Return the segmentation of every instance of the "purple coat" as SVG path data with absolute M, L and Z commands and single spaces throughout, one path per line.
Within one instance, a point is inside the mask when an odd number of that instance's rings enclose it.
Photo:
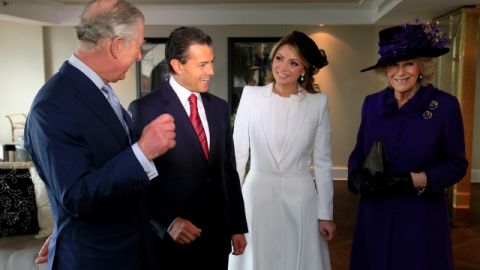
M 363 162 L 374 141 L 378 139 L 383 140 L 388 159 L 386 173 L 397 173 L 426 171 L 428 181 L 428 190 L 420 196 L 415 193 L 388 198 L 376 199 L 361 198 L 359 206 L 357 220 L 351 255 L 350 270 L 361 269 L 371 270 L 382 269 L 407 269 L 411 270 L 422 269 L 453 269 L 447 197 L 444 190 L 459 181 L 465 174 L 468 164 L 465 155 L 463 124 L 458 100 L 453 96 L 430 85 L 419 89 L 415 96 L 399 109 L 395 99 L 393 89 L 387 88 L 380 92 L 367 96 L 362 107 L 362 116 L 356 144 L 350 156 L 348 165 L 349 173 L 362 167 Z

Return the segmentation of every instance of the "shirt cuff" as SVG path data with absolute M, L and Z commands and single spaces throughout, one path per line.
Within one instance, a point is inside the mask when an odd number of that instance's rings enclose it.
M 173 225 L 179 218 L 180 217 L 176 217 L 171 223 L 167 229 L 167 233 L 169 233 Z
M 139 147 L 137 143 L 136 143 L 132 145 L 132 149 L 134 153 L 134 154 L 146 173 L 149 179 L 150 180 L 151 180 L 157 176 L 158 176 L 158 171 L 157 171 L 153 161 L 149 160 L 143 153 Z

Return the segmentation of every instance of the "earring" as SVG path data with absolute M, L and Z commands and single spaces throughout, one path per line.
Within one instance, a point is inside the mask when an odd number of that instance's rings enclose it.
M 423 75 L 420 74 L 418 78 L 418 80 L 422 80 L 423 79 Z
M 304 79 L 304 74 L 302 74 L 299 78 L 299 82 L 302 83 L 304 82 L 305 78 Z

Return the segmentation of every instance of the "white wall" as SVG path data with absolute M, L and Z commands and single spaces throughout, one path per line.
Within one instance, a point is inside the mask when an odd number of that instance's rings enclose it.
M 211 84 L 211 92 L 227 100 L 228 96 L 228 37 L 281 37 L 294 30 L 304 31 L 312 37 L 321 48 L 325 49 L 330 64 L 319 72 L 315 79 L 329 99 L 329 103 L 333 129 L 332 144 L 333 163 L 338 166 L 345 165 L 349 154 L 354 145 L 360 117 L 360 107 L 365 95 L 377 91 L 384 86 L 372 72 L 360 73 L 359 70 L 374 63 L 377 58 L 377 34 L 381 26 L 362 25 L 358 26 L 308 26 L 276 25 L 274 26 L 199 26 L 211 35 L 214 41 L 216 75 Z M 5 107 L 12 111 L 27 112 L 34 95 L 43 83 L 43 73 L 48 78 L 58 70 L 60 66 L 73 52 L 76 45 L 72 27 L 45 27 L 43 31 L 45 57 L 43 61 L 42 32 L 40 27 L 6 23 L 0 23 L 0 30 L 8 35 L 0 45 L 3 60 L 0 64 L 0 71 L 3 86 L 8 81 L 8 87 L 0 86 L 0 113 L 4 114 Z M 126 107 L 136 97 L 135 66 L 132 66 L 124 80 L 113 85 L 122 104 Z M 145 37 L 166 37 L 177 26 L 146 26 Z M 474 158 L 471 169 L 480 169 L 479 142 L 474 142 Z M 2 141 L 9 138 L 7 118 L 0 121 L 0 137 Z M 18 56 L 23 54 L 26 50 L 36 55 L 25 57 L 21 63 Z M 475 135 L 480 133 L 480 124 L 476 124 Z M 14 60 L 19 68 L 12 69 Z M 475 97 L 479 105 L 480 94 Z M 475 123 L 479 123 L 480 117 L 476 117 Z M 8 91 L 4 89 L 17 89 L 17 91 Z M 476 116 L 480 113 L 477 105 Z M 8 102 L 9 98 L 16 102 Z M 27 42 L 22 41 L 27 36 Z M 45 62 L 45 68 L 41 65 Z
M 474 115 L 474 130 L 472 156 L 472 162 L 471 166 L 472 170 L 472 177 L 471 175 L 472 182 L 480 182 L 480 123 L 480 47 L 479 45 L 477 55 L 477 67 L 475 97 L 475 103 L 476 105 L 474 109 L 475 110 Z
M 304 31 L 312 37 L 321 48 L 325 49 L 330 64 L 319 72 L 316 79 L 322 90 L 329 98 L 329 103 L 333 128 L 332 142 L 333 146 L 333 160 L 336 165 L 345 165 L 354 143 L 359 122 L 359 115 L 361 103 L 366 94 L 379 90 L 383 86 L 373 73 L 359 73 L 360 69 L 376 62 L 376 42 L 379 26 L 330 26 L 326 27 L 312 26 L 199 26 L 205 31 L 211 35 L 214 41 L 216 75 L 212 81 L 210 91 L 228 101 L 228 37 L 281 37 L 294 30 Z M 75 45 L 72 27 L 46 27 L 45 32 L 45 50 L 47 70 L 47 77 L 50 77 L 71 54 Z M 115 84 L 114 88 L 118 95 L 120 100 L 125 107 L 135 98 L 135 67 L 133 66 L 129 71 L 125 80 Z M 167 37 L 176 26 L 146 26 L 145 37 Z
M 4 115 L 14 113 L 27 113 L 34 97 L 37 91 L 44 83 L 44 66 L 43 55 L 42 28 L 38 26 L 0 21 L 0 31 L 1 35 L 0 50 L 0 136 L 0 142 L 7 142 L 11 140 L 10 123 Z
M 360 73 L 360 69 L 374 64 L 378 57 L 377 52 L 378 31 L 384 26 L 372 25 L 361 25 L 317 26 L 295 25 L 252 26 L 198 26 L 212 36 L 214 43 L 216 75 L 211 84 L 211 92 L 227 100 L 228 96 L 228 37 L 268 37 L 283 36 L 294 30 L 304 31 L 314 39 L 319 47 L 325 49 L 330 64 L 321 70 L 316 77 L 316 82 L 329 99 L 329 105 L 332 123 L 332 157 L 334 165 L 342 167 L 347 163 L 349 153 L 354 145 L 359 124 L 361 104 L 365 96 L 383 88 L 383 84 L 373 72 Z M 480 140 L 474 140 L 472 164 L 472 181 L 480 182 Z M 176 26 L 146 26 L 145 37 L 166 37 Z M 474 138 L 480 137 L 480 106 L 476 106 Z M 477 68 L 477 87 L 476 104 L 480 104 L 480 68 Z M 478 62 L 480 67 L 480 52 Z
M 334 164 L 341 166 L 346 164 L 348 156 L 354 144 L 359 123 L 359 114 L 364 95 L 379 90 L 383 84 L 371 73 L 360 73 L 359 70 L 374 63 L 377 57 L 377 34 L 380 26 L 328 26 L 324 27 L 316 26 L 285 25 L 281 26 L 274 26 L 199 26 L 213 37 L 214 43 L 216 75 L 211 84 L 211 92 L 223 98 L 228 100 L 228 37 L 281 37 L 295 30 L 303 31 L 311 36 L 316 41 L 317 45 L 325 50 L 330 63 L 327 67 L 323 68 L 316 77 L 316 81 L 320 86 L 321 90 L 328 96 L 333 129 L 332 143 L 333 157 Z M 158 26 L 146 26 L 146 37 L 166 37 L 176 27 Z

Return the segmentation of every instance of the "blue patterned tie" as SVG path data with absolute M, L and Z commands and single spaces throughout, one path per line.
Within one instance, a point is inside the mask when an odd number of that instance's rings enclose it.
M 128 136 L 130 141 L 130 135 L 129 131 L 128 126 L 123 116 L 122 109 L 122 107 L 118 99 L 110 85 L 107 84 L 102 87 L 102 91 L 106 93 L 108 102 L 109 102 L 111 106 L 114 110 L 116 114 Z

